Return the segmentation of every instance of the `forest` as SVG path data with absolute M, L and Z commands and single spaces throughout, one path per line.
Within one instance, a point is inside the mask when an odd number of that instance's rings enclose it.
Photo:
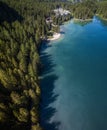
M 63 2 L 57 1 L 46 1 L 40 0 L 42 1 L 34 0 L 1 0 L 0 3 L 0 129 L 5 130 L 17 130 L 21 129 L 22 130 L 42 130 L 40 124 L 39 115 L 40 117 L 39 110 L 39 106 L 41 94 L 40 87 L 39 73 L 41 69 L 42 64 L 39 57 L 39 50 L 42 43 L 44 39 L 46 39 L 50 35 L 50 31 L 59 31 L 59 26 L 65 21 L 67 21 L 74 17 L 82 19 L 92 18 L 96 13 L 100 16 L 105 19 L 107 19 L 107 1 L 102 2 L 84 1 L 86 2 L 78 3 Z M 61 7 L 70 10 L 71 14 L 67 16 L 58 16 L 57 18 L 52 10 Z M 48 25 L 46 22 L 46 18 L 51 17 L 54 24 L 58 26 L 52 27 L 50 23 Z
M 40 2 L 33 0 L 19 0 L 21 1 L 13 0 L 2 0 L 4 1 L 0 1 L 0 129 L 5 130 L 9 129 L 12 130 L 20 130 L 18 129 L 25 130 L 41 130 L 42 128 L 40 127 L 39 120 L 39 109 L 40 95 L 41 93 L 39 83 L 39 79 L 38 75 L 41 68 L 41 64 L 39 56 L 39 49 L 43 39 L 45 39 L 52 28 L 50 24 L 46 24 L 46 18 L 51 16 L 54 20 L 56 24 L 60 24 L 61 22 L 62 17 L 59 18 L 54 16 L 56 15 L 51 11 L 54 9 L 58 7 L 58 6 L 62 6 L 66 9 L 68 5 L 64 3 L 52 2 L 46 3 L 48 2 Z
M 71 10 L 73 17 L 79 19 L 84 20 L 88 19 L 92 19 L 95 14 L 96 16 L 96 14 L 104 19 L 107 19 L 107 1 L 99 1 L 101 2 L 96 1 L 88 0 L 90 1 L 85 1 L 78 3 L 73 4 Z

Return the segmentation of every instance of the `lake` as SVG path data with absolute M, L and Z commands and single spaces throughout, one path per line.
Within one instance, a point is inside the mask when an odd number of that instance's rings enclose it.
M 40 110 L 41 116 L 41 124 L 45 130 L 107 130 L 107 23 L 103 21 L 96 17 L 95 16 L 91 22 L 84 25 L 78 24 L 73 22 L 73 20 L 70 21 L 61 26 L 61 30 L 62 36 L 60 39 L 42 45 L 41 53 L 40 57 L 42 62 L 44 66 L 42 71 L 41 80 L 41 89 L 42 93 L 41 100 L 41 112 Z

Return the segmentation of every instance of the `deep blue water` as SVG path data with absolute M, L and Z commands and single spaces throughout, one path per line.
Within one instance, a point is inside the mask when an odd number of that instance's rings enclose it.
M 102 21 L 94 17 L 93 21 L 83 26 L 76 24 L 71 20 L 71 21 L 61 26 L 61 30 L 63 31 L 62 36 L 60 39 L 53 42 L 48 43 L 47 45 L 43 45 L 41 53 L 41 59 L 44 66 L 41 82 L 42 97 L 41 102 L 41 123 L 45 130 L 107 130 L 107 24 Z

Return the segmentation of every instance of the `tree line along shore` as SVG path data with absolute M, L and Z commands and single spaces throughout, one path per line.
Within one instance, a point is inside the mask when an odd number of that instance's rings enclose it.
M 42 71 L 42 64 L 40 60 L 39 53 L 39 49 L 43 40 L 45 39 L 52 38 L 53 34 L 61 32 L 59 26 L 64 22 L 69 20 L 74 17 L 78 19 L 86 20 L 87 19 L 91 19 L 96 13 L 100 16 L 105 19 L 107 19 L 107 2 L 105 1 L 98 2 L 88 1 L 84 1 L 80 3 L 65 2 L 57 1 L 48 1 L 40 0 L 42 1 L 34 0 L 19 0 L 21 1 L 13 0 L 0 0 L 0 129 L 5 130 L 20 130 L 18 129 L 25 130 L 40 130 L 44 129 L 40 125 L 40 118 L 39 107 L 41 94 L 40 87 L 39 73 Z M 71 12 L 66 15 L 67 11 Z M 54 9 L 57 9 L 56 14 Z M 59 11 L 64 10 L 61 12 Z

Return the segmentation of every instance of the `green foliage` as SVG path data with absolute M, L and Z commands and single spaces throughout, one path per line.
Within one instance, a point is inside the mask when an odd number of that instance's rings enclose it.
M 59 30 L 59 26 L 55 27 L 55 28 L 50 25 L 52 24 L 47 24 L 46 22 L 46 18 L 51 17 L 53 21 L 56 21 L 56 24 L 60 24 L 64 21 L 68 19 L 70 19 L 70 17 L 64 17 L 60 16 L 58 19 L 53 12 L 54 9 L 58 7 L 70 8 L 70 5 L 66 3 L 60 2 L 40 2 L 37 0 L 19 0 L 21 1 L 15 0 L 1 0 L 0 5 L 0 91 L 1 89 L 0 98 L 1 96 L 0 103 L 0 126 L 2 122 L 4 127 L 6 127 L 9 125 L 10 130 L 18 128 L 23 129 L 41 130 L 41 128 L 39 124 L 39 115 L 38 111 L 40 98 L 40 94 L 41 94 L 39 85 L 38 74 L 40 66 L 40 60 L 38 52 L 42 39 L 47 38 L 48 33 L 53 29 L 54 31 L 58 32 Z M 14 128 L 13 126 L 14 123 Z
M 6 122 L 7 120 L 7 115 L 4 113 L 6 112 L 0 111 L 0 122 Z
M 74 4 L 74 6 L 72 8 L 73 16 L 76 18 L 84 20 L 93 18 L 93 17 L 95 14 L 97 7 L 96 2 L 92 1 L 85 1 L 83 2 Z
M 32 130 L 43 130 L 38 123 L 37 125 L 33 125 L 31 129 Z
M 19 111 L 15 110 L 13 112 L 14 116 L 16 117 L 19 122 L 28 122 L 29 116 L 29 111 L 25 108 L 20 108 Z
M 107 2 L 103 2 L 99 3 L 97 9 L 96 3 L 91 1 L 87 1 L 80 3 L 72 4 L 65 2 L 49 2 L 34 0 L 19 0 L 21 1 L 15 0 L 1 0 L 0 3 L 0 128 L 3 123 L 2 128 L 6 127 L 6 129 L 12 130 L 16 128 L 26 130 L 42 130 L 39 124 L 39 113 L 38 111 L 41 91 L 39 85 L 38 74 L 40 66 L 40 60 L 38 51 L 40 46 L 43 39 L 47 38 L 48 34 L 52 36 L 52 30 L 59 33 L 59 25 L 63 22 L 68 20 L 71 18 L 71 14 L 64 16 L 59 15 L 58 18 L 53 11 L 55 9 L 59 7 L 63 7 L 64 9 L 68 9 L 72 11 L 73 15 L 77 18 L 82 19 L 92 18 L 96 12 L 102 16 L 102 17 L 107 18 Z M 53 27 L 51 23 L 46 24 L 46 18 L 51 17 L 53 23 Z M 10 127 L 7 127 L 7 123 L 8 125 Z
M 97 14 L 102 17 L 102 18 L 107 19 L 107 1 L 102 1 L 104 2 L 99 2 L 98 5 Z
M 8 18 L 7 16 L 2 16 L 2 21 L 0 21 L 0 33 L 0 86 L 0 90 L 2 90 L 2 95 L 0 92 L 0 98 L 1 96 L 0 103 L 0 126 L 2 122 L 4 127 L 8 124 L 11 127 L 8 129 L 13 129 L 13 125 L 11 124 L 14 124 L 15 128 L 18 127 L 22 126 L 21 128 L 27 129 L 27 125 L 26 127 L 20 124 L 25 124 L 25 123 L 33 125 L 34 123 L 35 127 L 39 120 L 38 112 L 39 100 L 40 91 L 38 77 L 38 67 L 40 63 L 39 55 L 38 52 L 38 48 L 41 41 L 40 35 L 41 31 L 44 36 L 46 32 L 45 25 L 46 24 L 44 20 L 41 20 L 46 16 L 42 14 L 44 14 L 44 8 L 43 10 L 39 9 L 38 6 L 42 6 L 44 5 L 38 3 L 37 6 L 32 4 L 32 0 L 31 2 L 27 1 L 26 0 L 21 3 L 16 0 L 14 1 L 3 0 L 7 3 L 2 2 L 2 6 L 6 6 L 4 11 L 11 11 L 7 13 L 13 13 L 14 9 L 15 9 L 17 13 L 17 18 L 13 19 L 13 17 L 12 16 L 8 22 Z M 44 17 L 37 17 L 39 10 L 40 10 L 42 16 Z M 30 114 L 33 109 L 35 109 L 35 115 Z M 20 15 L 25 19 L 24 20 L 20 22 Z M 20 8 L 21 6 L 22 10 L 20 13 Z M 40 29 L 40 32 L 35 31 Z M 44 28 L 43 29 L 42 31 L 40 27 Z M 33 11 L 31 7 L 31 5 L 33 7 Z M 7 19 L 3 18 L 4 17 L 6 17 Z M 0 12 L 0 16 L 2 15 Z M 3 20 L 5 19 L 5 23 Z M 0 10 L 2 9 L 1 7 Z M 20 14 L 19 16 L 18 13 Z M 6 125 L 4 124 L 7 123 Z

